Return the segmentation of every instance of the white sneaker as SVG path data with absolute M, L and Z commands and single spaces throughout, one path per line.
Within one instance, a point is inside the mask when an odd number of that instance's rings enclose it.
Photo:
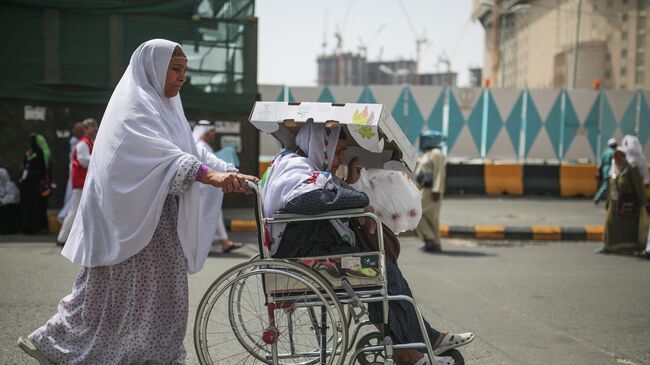
M 438 346 L 433 351 L 434 355 L 438 355 L 443 353 L 449 350 L 463 346 L 468 344 L 475 339 L 475 335 L 472 333 L 467 333 L 457 334 L 447 333 Z
M 38 361 L 40 365 L 55 365 L 55 363 L 49 360 L 28 338 L 20 337 L 17 342 L 17 346 L 22 349 L 25 353 L 33 358 Z

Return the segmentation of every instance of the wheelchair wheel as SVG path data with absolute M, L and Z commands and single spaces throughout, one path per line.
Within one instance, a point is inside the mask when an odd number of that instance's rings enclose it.
M 194 342 L 200 364 L 250 363 L 281 364 L 316 364 L 339 365 L 343 362 L 347 343 L 347 331 L 342 306 L 328 282 L 317 274 L 302 265 L 282 260 L 261 260 L 241 264 L 226 272 L 213 283 L 202 299 L 197 312 L 194 330 Z
M 454 364 L 457 365 L 463 365 L 465 364 L 464 359 L 461 353 L 456 349 L 451 349 L 439 355 L 440 356 L 448 356 L 453 358 L 454 360 Z
M 356 359 L 356 363 L 361 365 L 384 364 L 384 353 L 383 349 L 378 351 L 371 351 L 362 353 L 358 355 Z M 364 347 L 382 345 L 382 340 L 380 332 L 375 331 L 366 334 L 359 339 L 357 343 L 356 350 L 358 350 Z

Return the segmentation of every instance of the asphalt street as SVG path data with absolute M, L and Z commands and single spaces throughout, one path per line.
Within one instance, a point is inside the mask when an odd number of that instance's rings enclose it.
M 421 253 L 416 237 L 403 237 L 400 266 L 411 286 L 424 314 L 434 327 L 442 331 L 475 331 L 477 340 L 461 350 L 468 364 L 637 364 L 650 364 L 650 261 L 622 256 L 605 256 L 592 254 L 598 244 L 573 242 L 552 243 L 452 240 L 445 241 L 445 254 L 435 255 Z M 17 338 L 28 334 L 47 320 L 54 312 L 59 299 L 69 293 L 78 268 L 59 255 L 59 250 L 52 242 L 11 242 L 5 236 L 0 247 L 0 364 L 33 364 L 14 344 Z M 203 271 L 190 277 L 190 327 L 185 341 L 188 352 L 188 365 L 197 363 L 191 336 L 195 310 L 205 290 L 221 273 L 255 253 L 256 245 L 249 244 L 242 250 L 226 255 L 213 251 Z M 242 233 L 234 238 L 253 243 L 254 234 Z

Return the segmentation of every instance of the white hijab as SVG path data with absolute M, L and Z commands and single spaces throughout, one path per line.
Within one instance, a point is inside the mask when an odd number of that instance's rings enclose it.
M 210 125 L 209 121 L 201 120 L 197 124 L 192 131 L 192 135 L 196 143 L 204 147 L 210 151 L 210 152 L 214 152 L 213 148 L 209 144 L 202 140 L 202 137 L 209 131 L 214 129 L 214 126 Z
M 341 127 L 327 128 L 321 124 L 315 124 L 308 122 L 299 132 L 296 138 L 296 144 L 304 153 L 307 157 L 286 150 L 276 157 L 269 168 L 262 181 L 262 188 L 261 193 L 264 212 L 264 217 L 271 217 L 277 212 L 285 207 L 287 203 L 296 197 L 308 192 L 318 189 L 334 189 L 334 184 L 331 173 L 327 171 L 331 168 L 331 163 L 335 153 Z M 273 224 L 266 227 L 269 233 L 264 242 L 265 255 L 274 255 L 282 238 L 286 224 Z M 341 236 L 347 236 L 354 243 L 354 235 L 351 230 L 339 220 L 329 220 Z
M 116 87 L 106 108 L 94 146 L 93 153 L 78 212 L 68 240 L 62 254 L 73 262 L 88 267 L 115 265 L 135 255 L 149 243 L 158 224 L 165 201 L 176 173 L 184 162 L 194 158 L 206 163 L 209 157 L 206 151 L 197 149 L 182 107 L 180 96 L 168 98 L 163 94 L 168 66 L 174 49 L 179 44 L 165 40 L 157 39 L 145 42 L 136 49 L 124 74 Z M 212 242 L 199 238 L 200 231 L 214 226 L 213 222 L 203 219 L 202 213 L 205 209 L 200 191 L 197 183 L 179 197 L 179 206 L 177 231 L 188 266 L 188 272 L 193 273 L 201 270 Z M 218 189 L 210 189 L 209 194 L 216 194 Z
M 18 204 L 20 200 L 20 195 L 19 190 L 15 184 L 11 180 L 7 170 L 4 168 L 0 168 L 0 206 L 5 205 L 14 204 Z
M 635 136 L 627 135 L 622 138 L 621 145 L 624 149 L 626 154 L 626 158 L 628 162 L 637 166 L 643 178 L 644 184 L 650 183 L 650 175 L 648 171 L 648 164 L 643 152 L 639 139 Z

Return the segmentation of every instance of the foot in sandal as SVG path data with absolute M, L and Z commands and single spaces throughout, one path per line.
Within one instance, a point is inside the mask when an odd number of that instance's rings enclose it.
M 33 343 L 32 341 L 25 337 L 20 337 L 17 342 L 17 346 L 21 348 L 25 353 L 33 358 L 38 361 L 40 365 L 54 365 L 54 362 L 50 361 Z

